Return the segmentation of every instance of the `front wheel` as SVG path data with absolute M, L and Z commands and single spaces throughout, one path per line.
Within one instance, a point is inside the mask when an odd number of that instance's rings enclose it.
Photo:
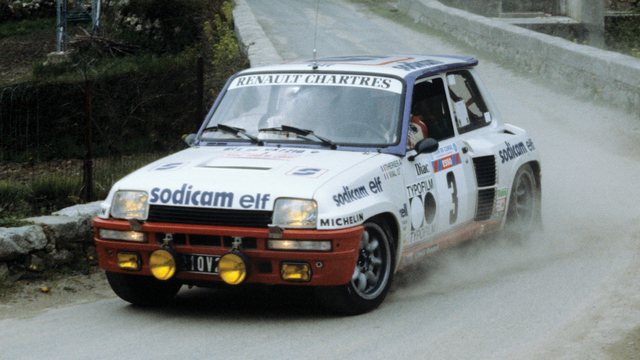
M 168 301 L 177 294 L 183 284 L 173 281 L 162 281 L 150 276 L 146 276 L 118 273 L 106 271 L 107 279 L 113 291 L 122 299 L 135 305 L 144 306 L 149 306 L 160 305 Z
M 355 315 L 368 312 L 378 307 L 384 300 L 390 287 L 393 275 L 394 250 L 389 232 L 384 223 L 368 222 L 364 224 L 364 229 L 359 249 L 359 253 L 355 269 L 350 282 L 342 286 L 326 287 L 320 287 L 316 289 L 317 294 L 323 305 L 331 311 L 348 315 Z
M 513 180 L 506 218 L 505 229 L 509 236 L 525 237 L 538 228 L 540 223 L 540 202 L 539 189 L 535 175 L 530 165 L 526 164 L 519 168 Z

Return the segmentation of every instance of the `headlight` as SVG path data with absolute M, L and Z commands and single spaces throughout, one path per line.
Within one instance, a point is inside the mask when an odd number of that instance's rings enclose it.
M 138 191 L 117 191 L 114 196 L 111 208 L 111 217 L 119 219 L 131 219 L 146 220 L 148 216 L 148 195 L 146 192 Z
M 307 229 L 316 228 L 317 218 L 317 205 L 315 201 L 311 200 L 289 199 L 278 199 L 275 203 L 273 217 L 273 224 L 285 228 L 303 228 Z

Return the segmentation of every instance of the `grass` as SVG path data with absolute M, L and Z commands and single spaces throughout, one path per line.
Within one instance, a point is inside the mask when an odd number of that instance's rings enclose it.
M 30 221 L 28 221 L 22 220 L 14 216 L 9 216 L 11 217 L 4 218 L 0 218 L 0 227 L 20 227 L 24 226 L 33 225 L 34 223 Z
M 119 58 L 94 58 L 77 55 L 71 56 L 69 62 L 58 64 L 51 64 L 45 65 L 44 61 L 34 65 L 33 70 L 33 78 L 52 83 L 64 83 L 84 81 L 86 77 L 90 79 L 100 78 L 104 79 L 125 74 L 146 74 L 153 73 L 162 74 L 172 70 L 192 67 L 197 57 L 197 51 L 187 51 L 179 54 L 154 54 L 146 52 Z
M 0 24 L 0 39 L 5 37 L 12 36 L 17 36 L 26 35 L 38 32 L 44 30 L 50 30 L 55 28 L 57 22 L 56 18 L 39 18 L 41 19 L 25 20 L 16 22 L 12 21 L 5 22 Z

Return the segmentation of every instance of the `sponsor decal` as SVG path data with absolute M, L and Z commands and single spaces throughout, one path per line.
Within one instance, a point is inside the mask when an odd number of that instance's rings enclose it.
M 460 154 L 456 152 L 454 154 L 435 160 L 432 162 L 434 173 L 445 170 L 460 164 L 461 163 Z
M 347 186 L 342 186 L 342 192 L 333 196 L 333 199 L 338 207 L 358 200 L 369 196 L 365 186 L 361 186 L 351 189 Z
M 424 181 L 423 181 L 410 185 L 406 187 L 407 191 L 407 195 L 410 199 L 420 195 L 424 194 L 430 190 L 434 187 L 433 183 L 433 179 L 429 179 Z
M 177 162 L 173 163 L 167 163 L 158 165 L 153 167 L 154 168 L 149 169 L 149 171 L 166 171 L 175 170 L 179 169 L 188 164 L 188 162 Z
M 298 166 L 294 168 L 285 174 L 285 175 L 292 176 L 300 176 L 304 177 L 317 178 L 329 171 L 326 169 L 315 168 Z
M 426 238 L 431 234 L 435 233 L 436 225 L 434 221 L 436 213 L 436 203 L 435 198 L 430 191 L 434 188 L 433 179 L 429 179 L 407 186 L 406 185 L 407 196 L 409 199 L 409 204 L 411 219 L 411 230 L 408 241 L 409 244 L 417 242 Z
M 419 176 L 429 174 L 430 172 L 428 163 L 424 164 L 420 162 L 416 162 L 418 163 L 414 163 L 414 166 L 416 171 L 416 175 Z
M 393 66 L 393 68 L 399 69 L 407 71 L 410 71 L 431 66 L 443 64 L 442 62 L 434 60 L 418 60 L 420 61 L 415 61 L 411 62 L 407 61 L 400 63 L 397 65 Z
M 440 147 L 434 152 L 429 154 L 431 160 L 435 160 L 435 159 L 450 155 L 457 151 L 457 147 L 455 143 Z
M 532 140 L 530 138 L 524 142 L 520 142 L 513 145 L 506 141 L 505 142 L 505 148 L 499 151 L 498 153 L 503 163 L 513 160 L 531 151 L 535 151 L 535 147 Z
M 412 253 L 405 255 L 402 260 L 402 266 L 408 265 L 409 264 L 413 262 L 413 260 L 414 254 Z
M 415 254 L 416 259 L 427 255 L 435 252 L 439 250 L 440 245 L 438 244 L 436 244 L 436 245 L 425 248 L 418 251 Z
M 359 213 L 359 214 L 348 216 L 338 218 L 324 219 L 320 219 L 320 226 L 338 226 L 355 225 L 364 222 L 364 217 L 363 213 Z
M 220 158 L 236 158 L 257 159 L 261 159 L 280 160 L 289 161 L 297 158 L 302 155 L 297 154 L 275 153 L 256 153 L 242 152 L 240 153 L 224 153 Z
M 371 191 L 371 192 L 376 194 L 384 191 L 381 184 L 381 180 L 380 177 L 376 177 L 371 181 L 369 183 L 369 188 Z
M 341 193 L 337 194 L 332 197 L 338 207 L 345 204 L 350 203 L 363 198 L 371 196 L 364 185 L 352 189 L 347 186 L 343 186 Z M 380 177 L 377 177 L 369 182 L 369 191 L 375 194 L 380 193 L 384 191 L 382 187 Z
M 399 176 L 401 175 L 401 171 L 402 161 L 398 159 L 386 164 L 385 164 L 381 166 L 381 170 L 383 171 L 384 177 L 387 180 L 394 177 Z
M 306 150 L 302 149 L 278 148 L 262 148 L 240 147 L 228 147 L 223 149 L 223 151 L 243 152 L 254 153 L 286 153 L 301 154 L 306 152 Z
M 505 186 L 505 188 L 501 188 L 497 190 L 497 194 L 496 199 L 497 197 L 495 208 L 495 212 L 497 213 L 505 211 L 506 207 L 507 189 Z
M 229 87 L 230 90 L 243 87 L 254 86 L 277 85 L 331 85 L 370 88 L 385 90 L 400 93 L 402 92 L 402 84 L 399 80 L 385 77 L 366 75 L 336 74 L 253 74 L 238 77 L 234 79 Z
M 189 205 L 203 207 L 213 207 L 232 208 L 234 205 L 235 193 L 231 192 L 226 192 L 206 191 L 194 189 L 193 185 L 185 184 L 179 189 L 171 189 L 167 188 L 163 189 L 156 187 L 151 190 L 150 204 L 157 204 L 182 205 Z M 270 199 L 270 194 L 262 194 L 258 193 L 255 195 L 246 194 L 239 197 L 239 205 L 245 209 L 265 209 L 267 203 Z
M 404 205 L 403 208 L 399 209 L 399 212 L 401 216 L 401 218 L 404 218 L 408 216 L 408 208 L 406 203 L 402 204 Z

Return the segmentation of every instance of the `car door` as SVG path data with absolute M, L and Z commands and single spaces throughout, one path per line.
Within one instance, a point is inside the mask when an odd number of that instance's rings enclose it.
M 422 130 L 426 136 L 436 139 L 439 144 L 438 150 L 429 154 L 421 154 L 416 157 L 413 165 L 417 174 L 418 168 L 429 171 L 430 190 L 435 198 L 435 210 L 423 213 L 433 215 L 433 220 L 429 223 L 428 234 L 424 231 L 417 233 L 420 238 L 429 238 L 429 243 L 435 243 L 444 236 L 451 234 L 454 230 L 468 224 L 473 217 L 475 198 L 473 187 L 474 177 L 471 159 L 467 153 L 464 142 L 457 135 L 453 114 L 464 115 L 461 110 L 457 110 L 450 105 L 450 101 L 447 78 L 443 75 L 424 79 L 417 80 L 414 86 L 412 105 L 412 119 L 411 124 L 424 124 Z M 418 216 L 412 213 L 412 220 Z
M 433 245 L 456 228 L 466 223 L 472 215 L 468 182 L 469 176 L 474 177 L 466 168 L 470 166 L 468 156 L 464 151 L 464 144 L 456 136 L 447 94 L 446 81 L 444 75 L 417 80 L 414 85 L 408 145 L 409 149 L 422 138 L 431 137 L 439 142 L 438 150 L 429 154 L 424 153 L 416 156 L 413 162 L 406 161 L 404 170 L 410 221 L 410 231 L 406 239 L 410 249 Z

